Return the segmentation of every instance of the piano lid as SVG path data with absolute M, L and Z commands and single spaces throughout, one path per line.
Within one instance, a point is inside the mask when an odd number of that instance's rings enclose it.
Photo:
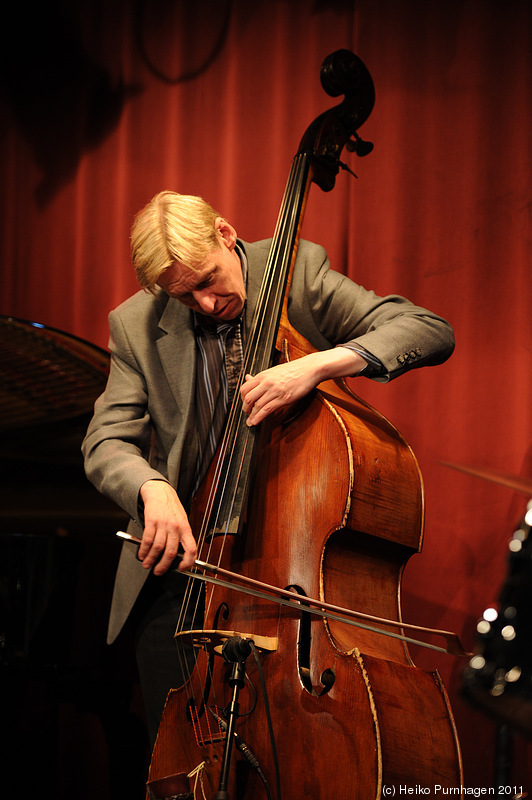
M 40 677 L 48 675 L 54 687 L 69 692 L 74 678 L 85 683 L 93 668 L 99 676 L 104 668 L 100 649 L 104 641 L 106 621 L 120 545 L 115 535 L 127 522 L 127 514 L 97 491 L 85 476 L 80 446 L 93 412 L 93 404 L 105 387 L 110 357 L 104 350 L 69 334 L 35 323 L 0 315 L 0 667 L 16 667 L 17 687 L 26 674 L 20 668 L 36 669 Z
M 106 351 L 74 336 L 44 325 L 0 315 L 0 533 L 54 533 L 91 534 L 115 531 L 127 516 L 122 510 L 98 493 L 85 477 L 80 447 L 93 412 L 94 403 L 105 387 L 110 359 Z
M 25 321 L 6 316 L 0 316 L 0 432 L 71 419 L 92 412 L 94 401 L 104 389 L 109 367 L 109 354 L 102 349 L 74 336 L 38 323 Z

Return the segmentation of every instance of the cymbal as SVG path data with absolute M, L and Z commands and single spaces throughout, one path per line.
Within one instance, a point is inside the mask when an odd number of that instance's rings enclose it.
M 448 462 L 439 462 L 445 466 L 451 468 L 496 484 L 503 486 L 532 497 L 532 478 L 527 478 L 510 475 L 500 471 L 492 469 L 487 469 L 461 465 Z

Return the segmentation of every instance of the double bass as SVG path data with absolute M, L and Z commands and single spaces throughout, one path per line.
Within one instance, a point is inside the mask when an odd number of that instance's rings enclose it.
M 401 621 L 400 582 L 407 559 L 421 549 L 424 518 L 423 482 L 412 450 L 390 422 L 351 392 L 343 380 L 327 380 L 302 401 L 272 415 L 256 428 L 248 428 L 237 392 L 216 457 L 191 506 L 190 521 L 198 542 L 199 557 L 190 575 L 189 603 L 201 606 L 202 624 L 188 631 L 178 622 L 175 645 L 190 644 L 196 653 L 186 681 L 168 694 L 150 764 L 147 789 L 150 797 L 189 800 L 282 800 L 370 800 L 425 786 L 435 798 L 461 785 L 460 749 L 447 695 L 438 674 L 417 669 L 407 649 L 417 631 Z M 321 82 L 328 95 L 345 99 L 313 121 L 305 133 L 292 164 L 244 357 L 243 375 L 254 374 L 280 361 L 298 358 L 315 350 L 288 322 L 288 295 L 305 207 L 312 182 L 326 192 L 333 188 L 344 146 L 363 155 L 371 148 L 356 133 L 375 104 L 373 81 L 363 62 L 347 49 L 332 52 L 322 65 Z M 445 637 L 445 650 L 453 652 L 452 636 Z

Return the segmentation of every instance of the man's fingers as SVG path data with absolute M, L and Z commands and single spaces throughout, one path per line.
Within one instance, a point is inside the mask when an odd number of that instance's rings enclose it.
M 194 564 L 197 557 L 197 547 L 196 542 L 191 532 L 183 536 L 181 542 L 184 552 L 178 568 L 181 571 L 190 569 Z
M 167 537 L 166 543 L 163 548 L 159 548 L 154 543 L 154 561 L 155 565 L 152 572 L 156 575 L 161 575 L 168 571 L 176 559 L 178 552 L 178 547 L 176 542 L 174 542 L 173 537 Z
M 140 546 L 138 552 L 138 557 L 143 563 L 147 556 L 152 546 L 155 535 L 156 530 L 154 525 L 146 522 L 143 532 Z
M 139 547 L 139 559 L 142 560 L 143 566 L 147 569 L 151 568 L 159 560 L 167 545 L 167 536 L 162 531 L 158 530 L 147 544 L 147 553 L 141 553 L 141 549 Z
M 139 557 L 147 570 L 153 567 L 154 575 L 161 575 L 171 568 L 177 558 L 180 542 L 184 552 L 184 562 L 180 569 L 187 569 L 192 566 L 196 557 L 196 544 L 184 509 L 174 489 L 166 481 L 149 480 L 141 488 L 141 494 L 144 505 L 144 514 L 145 526 L 141 545 L 139 549 Z

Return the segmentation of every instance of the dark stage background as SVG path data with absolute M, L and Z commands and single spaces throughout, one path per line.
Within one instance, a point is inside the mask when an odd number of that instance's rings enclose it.
M 359 132 L 376 146 L 366 160 L 345 154 L 358 179 L 341 172 L 333 193 L 311 192 L 302 235 L 325 245 L 335 268 L 380 294 L 399 293 L 441 314 L 454 324 L 457 344 L 454 356 L 443 367 L 415 372 L 387 386 L 356 380 L 354 390 L 388 416 L 411 443 L 424 475 L 427 505 L 424 552 L 409 561 L 403 581 L 403 617 L 413 623 L 454 630 L 471 649 L 479 616 L 495 600 L 506 573 L 507 543 L 528 501 L 525 495 L 445 467 L 442 462 L 476 466 L 532 478 L 532 349 L 530 257 L 531 239 L 532 5 L 525 0 L 341 0 L 197 1 L 58 0 L 30 8 L 12 7 L 3 15 L 1 56 L 0 312 L 64 330 L 106 347 L 108 311 L 136 290 L 128 253 L 129 229 L 135 212 L 162 188 L 204 195 L 249 241 L 271 235 L 291 160 L 307 124 L 334 102 L 320 89 L 319 66 L 326 55 L 339 48 L 353 49 L 368 66 L 376 86 L 376 108 Z M 417 649 L 413 654 L 419 667 L 439 669 L 449 692 L 462 745 L 466 787 L 491 787 L 495 775 L 496 724 L 461 697 L 463 661 Z M 109 582 L 101 581 L 101 592 L 88 591 L 76 601 L 86 628 L 73 621 L 79 638 L 90 629 L 103 639 Z M 512 742 L 511 782 L 532 794 L 528 741 L 517 735 Z M 94 562 L 100 566 L 82 581 L 83 588 L 100 579 L 101 559 L 115 559 L 114 545 L 108 542 Z

